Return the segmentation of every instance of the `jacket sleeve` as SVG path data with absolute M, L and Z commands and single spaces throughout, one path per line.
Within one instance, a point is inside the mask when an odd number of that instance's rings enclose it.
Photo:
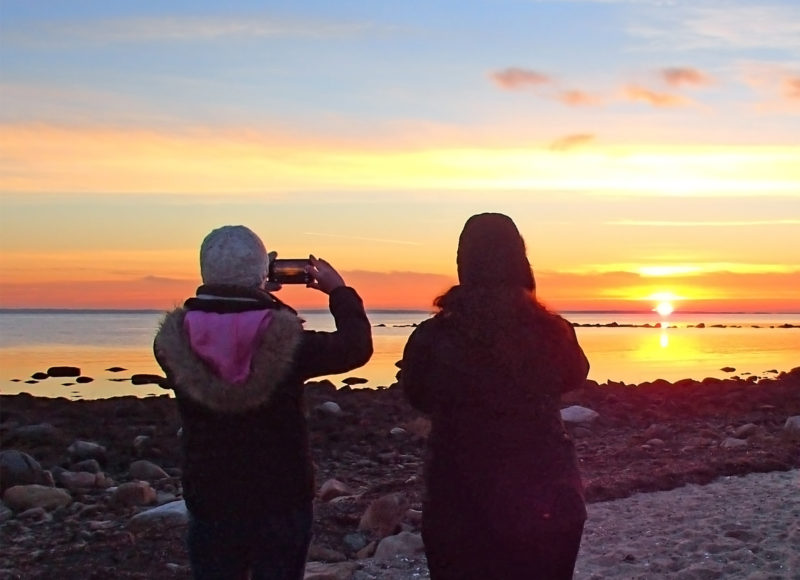
M 429 414 L 434 411 L 438 390 L 443 384 L 437 385 L 438 380 L 433 376 L 438 370 L 438 366 L 433 358 L 433 334 L 430 321 L 426 321 L 416 328 L 409 338 L 404 349 L 399 375 L 399 383 L 407 400 L 416 409 Z
M 574 327 L 567 320 L 562 319 L 566 346 L 562 355 L 564 360 L 560 361 L 563 372 L 562 389 L 562 393 L 573 390 L 582 386 L 587 378 L 590 367 L 589 362 L 578 342 Z
M 306 330 L 298 348 L 297 359 L 298 372 L 304 379 L 322 375 L 343 373 L 364 365 L 370 358 L 373 351 L 371 327 L 361 299 L 354 289 L 346 286 L 334 290 L 329 296 L 329 307 L 336 325 L 336 331 L 326 332 Z

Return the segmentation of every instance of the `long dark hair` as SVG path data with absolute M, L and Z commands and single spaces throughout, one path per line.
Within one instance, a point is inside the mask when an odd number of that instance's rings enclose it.
M 510 339 L 518 339 L 520 335 L 530 336 L 530 327 L 556 318 L 536 298 L 534 277 L 526 253 L 525 243 L 513 221 L 506 215 L 495 213 L 476 214 L 468 219 L 460 236 L 457 255 L 459 283 L 434 300 L 438 317 L 445 318 L 454 325 L 468 342 L 492 349 L 505 347 Z

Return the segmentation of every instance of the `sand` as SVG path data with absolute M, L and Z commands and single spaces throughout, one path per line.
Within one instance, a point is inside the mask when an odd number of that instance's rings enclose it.
M 585 529 L 574 578 L 578 580 L 623 579 L 629 580 L 662 578 L 687 580 L 692 579 L 800 579 L 800 469 L 791 471 L 752 474 L 739 477 L 724 477 L 704 486 L 690 484 L 673 490 L 640 494 L 618 500 L 589 504 L 589 517 Z
M 573 580 L 796 580 L 800 579 L 800 469 L 789 471 L 724 477 L 706 485 L 691 484 L 668 491 L 640 493 L 623 499 L 593 503 L 587 506 L 589 514 Z M 430 577 L 423 557 L 397 559 L 379 566 L 367 564 L 354 575 L 355 580 L 422 580 Z

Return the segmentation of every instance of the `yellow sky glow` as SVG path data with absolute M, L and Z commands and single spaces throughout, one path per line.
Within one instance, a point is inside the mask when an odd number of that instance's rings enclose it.
M 445 144 L 428 150 L 377 150 L 302 139 L 285 140 L 278 134 L 255 137 L 252 131 L 159 133 L 134 129 L 7 125 L 0 127 L 0 139 L 4 144 L 0 190 L 11 192 L 88 192 L 187 193 L 314 191 L 334 188 L 395 190 L 420 188 L 465 190 L 500 189 L 563 191 L 626 195 L 737 195 L 796 194 L 800 175 L 800 147 L 652 146 L 606 146 L 564 153 L 543 146 L 527 148 L 454 148 Z

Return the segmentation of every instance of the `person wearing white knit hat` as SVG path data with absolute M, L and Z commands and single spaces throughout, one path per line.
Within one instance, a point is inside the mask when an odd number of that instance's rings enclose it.
M 208 233 L 200 248 L 200 269 L 203 285 L 181 307 L 165 314 L 153 344 L 155 357 L 167 376 L 163 386 L 173 389 L 182 422 L 183 492 L 190 515 L 187 543 L 193 578 L 249 578 L 302 579 L 311 533 L 314 478 L 302 395 L 305 381 L 313 377 L 342 373 L 365 364 L 372 354 L 371 328 L 360 297 L 327 261 L 310 256 L 306 267 L 307 287 L 329 295 L 330 309 L 336 324 L 335 332 L 306 331 L 296 312 L 269 292 L 281 288 L 268 280 L 270 261 L 274 259 L 258 236 L 246 226 L 227 225 Z

